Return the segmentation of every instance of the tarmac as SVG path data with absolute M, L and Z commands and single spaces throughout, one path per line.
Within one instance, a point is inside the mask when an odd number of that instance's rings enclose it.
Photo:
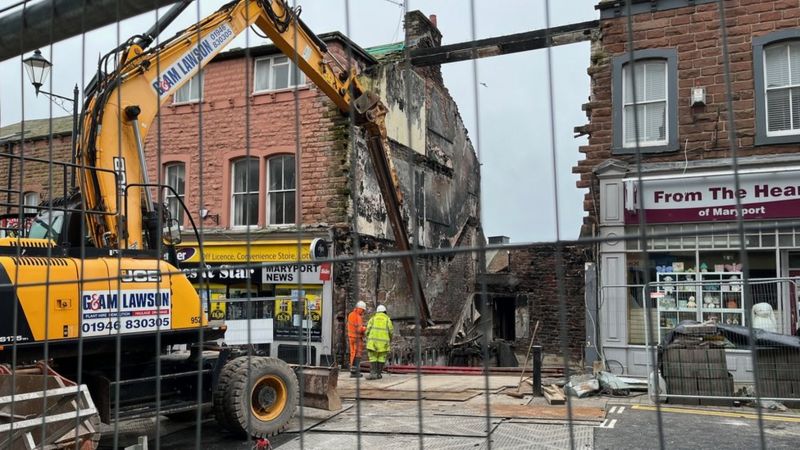
M 531 391 L 521 399 L 507 394 L 508 390 L 516 392 L 520 376 L 492 375 L 438 375 L 384 374 L 381 380 L 354 379 L 345 372 L 340 375 L 338 389 L 344 405 L 340 411 L 326 411 L 300 407 L 285 431 L 270 439 L 273 449 L 379 448 L 383 450 L 416 448 L 467 449 L 501 448 L 506 449 L 587 449 L 596 447 L 596 433 L 602 432 L 605 439 L 624 437 L 623 429 L 612 430 L 618 417 L 632 423 L 654 414 L 650 408 L 655 408 L 646 393 L 636 392 L 624 397 L 596 396 L 581 399 L 571 398 L 567 405 L 549 406 L 543 397 L 534 397 Z M 254 443 L 232 435 L 217 426 L 213 419 L 205 420 L 200 427 L 159 418 L 122 423 L 117 430 L 118 449 L 133 444 L 138 436 L 147 435 L 151 448 L 174 449 L 196 448 L 230 450 L 254 448 Z M 692 411 L 717 411 L 721 414 L 753 414 L 755 410 L 750 408 L 685 407 Z M 101 448 L 113 448 L 113 431 L 104 436 Z M 788 413 L 777 417 L 793 417 L 800 423 L 800 416 Z M 669 412 L 677 417 L 687 416 L 674 411 Z

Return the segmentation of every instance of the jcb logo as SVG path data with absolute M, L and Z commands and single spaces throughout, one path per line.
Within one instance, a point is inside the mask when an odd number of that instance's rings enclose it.
M 158 270 L 148 269 L 149 270 L 141 269 L 125 269 L 127 270 L 122 270 L 121 279 L 122 282 L 157 282 L 161 281 L 161 277 Z
M 125 195 L 125 191 L 127 187 L 127 183 L 126 168 L 125 159 L 121 157 L 113 157 L 113 163 L 114 171 L 117 177 L 117 184 L 121 195 Z

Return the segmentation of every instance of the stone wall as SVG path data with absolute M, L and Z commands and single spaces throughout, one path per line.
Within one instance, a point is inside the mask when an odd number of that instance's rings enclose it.
M 528 315 L 527 320 L 530 331 L 523 338 L 518 337 L 518 348 L 526 348 L 537 319 L 540 323 L 535 343 L 542 346 L 545 353 L 562 355 L 562 346 L 565 342 L 571 359 L 581 360 L 585 341 L 584 265 L 587 260 L 585 248 L 577 246 L 564 246 L 561 250 L 561 261 L 558 260 L 557 247 L 553 244 L 541 244 L 511 251 L 510 273 L 515 281 L 516 286 L 513 293 L 527 299 Z M 566 334 L 562 333 L 561 307 L 563 303 L 566 313 Z
M 252 94 L 252 60 L 243 55 L 219 57 L 206 66 L 202 101 L 188 104 L 168 104 L 162 108 L 159 118 L 153 124 L 145 144 L 150 174 L 158 174 L 157 168 L 172 162 L 184 162 L 186 169 L 186 203 L 196 222 L 199 209 L 205 206 L 213 214 L 219 214 L 219 226 L 207 220 L 204 227 L 224 229 L 230 226 L 231 166 L 236 159 L 248 156 L 259 158 L 259 227 L 266 225 L 266 170 L 268 157 L 284 154 L 300 154 L 299 175 L 301 223 L 310 226 L 346 223 L 349 196 L 347 176 L 348 122 L 325 95 L 311 83 L 298 89 Z M 342 53 L 337 43 L 330 43 L 330 47 Z M 202 206 L 200 191 L 202 179 Z M 253 49 L 255 56 L 260 49 Z
M 678 80 L 678 135 L 679 151 L 654 155 L 643 155 L 643 162 L 679 161 L 730 157 L 729 130 L 720 17 L 717 2 L 693 4 L 687 1 L 689 6 L 633 15 L 633 50 L 656 49 L 676 49 Z M 779 30 L 800 28 L 800 8 L 795 0 L 729 0 L 724 2 L 726 19 L 736 143 L 741 156 L 797 152 L 796 145 L 754 146 L 755 118 L 752 39 Z M 588 215 L 584 221 L 584 234 L 590 233 L 592 224 L 597 224 L 596 211 L 599 207 L 598 185 L 592 174 L 592 169 L 612 156 L 612 58 L 629 52 L 627 18 L 623 15 L 601 20 L 599 32 L 592 44 L 589 72 L 592 87 L 590 100 L 584 107 L 590 122 L 585 128 L 589 135 L 588 144 L 579 149 L 585 156 L 572 171 L 581 175 L 577 187 L 590 190 L 585 196 L 584 207 Z M 690 106 L 690 89 L 696 86 L 704 87 L 706 94 L 705 106 Z M 632 155 L 613 155 L 617 159 L 633 163 Z M 655 1 L 653 7 L 669 3 Z
M 68 169 L 59 163 L 69 163 L 71 159 L 71 132 L 72 116 L 63 118 L 54 118 L 52 128 L 48 119 L 29 121 L 25 123 L 26 139 L 22 141 L 12 138 L 0 145 L 0 188 L 4 189 L 0 195 L 0 214 L 17 212 L 17 208 L 9 205 L 17 205 L 21 203 L 21 195 L 28 192 L 38 193 L 41 201 L 65 196 L 69 189 L 64 183 L 69 183 L 70 177 Z M 11 132 L 19 130 L 19 123 L 11 126 L 0 129 L 0 136 L 8 136 Z M 19 156 L 46 161 L 20 161 Z M 49 159 L 55 163 L 49 164 Z

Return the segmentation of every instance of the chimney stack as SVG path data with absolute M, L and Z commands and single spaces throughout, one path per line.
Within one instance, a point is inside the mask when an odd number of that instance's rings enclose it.
M 432 24 L 434 28 L 438 28 L 437 23 L 437 17 L 435 14 L 431 14 L 429 17 L 429 19 Z

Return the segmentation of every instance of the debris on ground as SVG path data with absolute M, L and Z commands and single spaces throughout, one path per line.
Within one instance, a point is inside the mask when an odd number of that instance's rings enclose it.
M 600 382 L 592 375 L 577 375 L 570 377 L 569 382 L 564 387 L 564 392 L 575 397 L 582 398 L 597 393 L 600 389 Z
M 788 408 L 786 406 L 779 402 L 771 400 L 761 400 L 759 405 L 761 409 L 784 412 L 788 411 Z
M 542 388 L 543 394 L 549 405 L 563 405 L 566 400 L 564 393 L 561 388 L 553 384 L 554 385 L 544 386 Z
M 596 376 L 597 380 L 599 382 L 601 394 L 615 396 L 627 396 L 630 394 L 631 388 L 628 384 L 612 373 L 604 371 L 599 371 Z

